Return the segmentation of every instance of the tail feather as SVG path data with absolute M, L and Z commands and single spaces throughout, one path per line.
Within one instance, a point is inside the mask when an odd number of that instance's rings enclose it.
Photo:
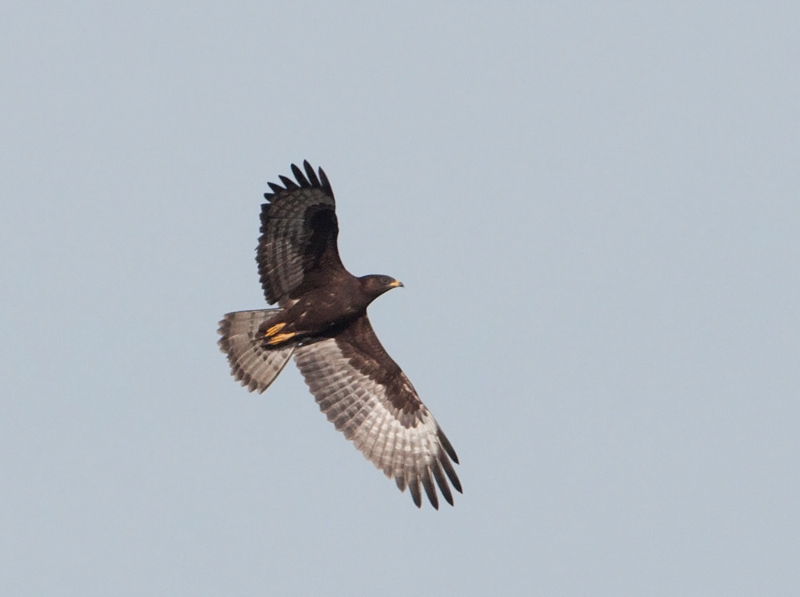
M 259 331 L 263 324 L 281 313 L 281 309 L 246 311 L 228 313 L 219 324 L 218 332 L 221 336 L 218 344 L 222 352 L 226 353 L 233 377 L 250 391 L 264 392 L 287 364 L 295 349 L 294 345 L 277 348 L 267 347 Z

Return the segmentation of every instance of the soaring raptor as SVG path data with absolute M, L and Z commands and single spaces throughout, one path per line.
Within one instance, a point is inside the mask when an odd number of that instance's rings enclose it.
M 402 370 L 384 350 L 372 328 L 365 310 L 375 298 L 403 283 L 384 275 L 353 276 L 343 266 L 337 248 L 338 227 L 333 190 L 322 168 L 316 173 L 306 160 L 303 171 L 293 163 L 291 168 L 296 180 L 280 175 L 283 186 L 269 182 L 272 192 L 264 195 L 268 202 L 261 206 L 261 227 L 256 260 L 267 303 L 278 308 L 228 313 L 220 323 L 218 344 L 229 360 L 233 377 L 250 391 L 264 392 L 292 356 L 322 411 L 359 451 L 390 478 L 394 478 L 401 492 L 408 486 L 415 505 L 421 507 L 421 485 L 432 505 L 439 509 L 435 482 L 447 503 L 454 504 L 449 482 L 459 492 L 463 491 L 452 462 L 458 463 L 456 452 Z

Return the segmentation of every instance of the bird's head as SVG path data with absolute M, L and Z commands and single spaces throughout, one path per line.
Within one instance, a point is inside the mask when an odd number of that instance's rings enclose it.
M 359 278 L 362 290 L 365 294 L 373 298 L 373 299 L 394 288 L 405 286 L 401 282 L 389 276 L 381 275 L 368 275 Z

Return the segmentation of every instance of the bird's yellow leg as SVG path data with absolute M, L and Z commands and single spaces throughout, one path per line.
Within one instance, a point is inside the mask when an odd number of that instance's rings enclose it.
M 292 333 L 278 334 L 270 337 L 267 343 L 271 345 L 279 344 L 285 341 L 290 339 L 297 334 L 293 332 Z M 282 323 L 278 325 L 283 325 Z
M 278 323 L 267 329 L 266 334 L 265 332 L 265 337 L 271 337 L 278 333 L 282 329 L 286 326 L 286 323 Z

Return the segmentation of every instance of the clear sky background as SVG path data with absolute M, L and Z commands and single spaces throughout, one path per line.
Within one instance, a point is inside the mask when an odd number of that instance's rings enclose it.
M 799 595 L 800 582 L 800 4 L 796 2 L 460 2 L 41 3 L 6 1 L 0 14 L 0 594 L 14 596 L 414 595 Z M 234 381 L 216 345 L 217 321 L 228 311 L 265 307 L 254 262 L 261 194 L 303 158 L 326 169 L 337 197 L 342 258 L 353 274 L 388 273 L 407 285 L 377 300 L 369 312 L 380 339 L 411 379 L 459 452 L 464 490 L 453 507 L 418 509 L 327 423 L 293 365 L 264 395 L 249 394 Z

